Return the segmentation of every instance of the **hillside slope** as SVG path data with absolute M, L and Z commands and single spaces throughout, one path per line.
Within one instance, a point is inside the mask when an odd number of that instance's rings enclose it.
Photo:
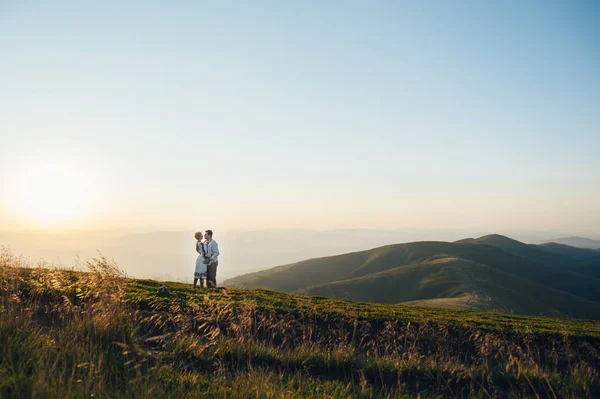
M 513 313 L 530 314 L 561 315 L 582 318 L 600 319 L 600 304 L 588 301 L 573 295 L 526 280 L 482 264 L 463 259 L 448 257 L 414 264 L 347 280 L 309 287 L 298 291 L 310 295 L 325 296 L 357 301 L 370 301 L 382 303 L 392 303 L 411 302 L 429 306 L 433 303 L 439 305 L 452 304 L 451 307 L 483 311 L 504 311 Z
M 320 397 L 338 398 L 441 397 L 597 397 L 600 393 L 600 359 L 597 349 L 600 344 L 600 322 L 424 308 L 399 305 L 368 304 L 258 290 L 217 289 L 196 291 L 187 284 L 128 279 L 118 275 L 118 269 L 103 259 L 90 263 L 91 273 L 44 269 L 7 268 L 7 256 L 0 258 L 0 397 L 106 397 L 289 398 Z
M 542 264 L 530 259 L 511 254 L 499 248 L 475 243 L 417 242 L 387 246 L 365 251 L 329 257 L 313 259 L 245 275 L 227 280 L 226 285 L 236 287 L 250 288 L 263 287 L 283 292 L 290 292 L 316 285 L 359 277 L 423 261 L 440 256 L 448 256 L 471 260 L 532 281 L 594 301 L 600 300 L 600 281 L 562 268 Z
M 391 245 L 364 251 L 329 257 L 313 259 L 236 277 L 225 282 L 226 286 L 246 288 L 262 287 L 282 292 L 303 292 L 309 294 L 387 303 L 432 299 L 453 298 L 456 306 L 456 297 L 479 298 L 465 307 L 473 306 L 477 309 L 501 309 L 529 314 L 566 314 L 578 317 L 598 317 L 597 305 L 600 301 L 600 279 L 594 277 L 595 266 L 590 263 L 590 259 L 576 258 L 554 249 L 527 245 L 503 236 L 493 235 L 456 242 L 419 242 Z M 469 266 L 467 271 L 456 264 L 441 266 L 432 261 L 444 258 L 455 258 Z M 422 286 L 421 281 L 438 281 L 433 285 Z M 491 283 L 492 277 L 500 279 L 504 284 Z M 378 275 L 389 270 L 389 275 Z
M 543 249 L 554 254 L 558 254 L 582 261 L 580 263 L 571 269 L 581 274 L 585 274 L 596 278 L 600 278 L 600 250 L 572 247 L 572 246 L 551 242 L 538 245 Z
M 470 239 L 458 241 L 465 243 L 477 243 L 496 247 L 514 255 L 519 256 L 547 265 L 552 266 L 582 274 L 596 276 L 600 276 L 600 252 L 573 247 L 546 244 L 542 245 L 526 244 L 520 242 L 501 235 L 493 234 L 474 239 Z

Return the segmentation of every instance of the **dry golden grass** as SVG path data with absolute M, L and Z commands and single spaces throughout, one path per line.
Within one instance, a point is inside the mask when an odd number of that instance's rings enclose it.
M 164 283 L 126 279 L 115 264 L 102 257 L 88 262 L 89 272 L 67 271 L 45 267 L 27 268 L 27 263 L 4 250 L 0 257 L 0 397 L 262 397 L 563 397 L 572 398 L 600 396 L 599 322 L 482 314 L 401 307 L 386 307 L 272 293 L 267 291 L 223 290 L 195 290 L 183 284 L 167 283 L 169 294 L 158 294 L 158 287 Z M 592 326 L 591 334 L 582 331 Z

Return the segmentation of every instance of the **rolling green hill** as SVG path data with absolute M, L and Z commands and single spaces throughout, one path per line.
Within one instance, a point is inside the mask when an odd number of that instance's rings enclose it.
M 459 308 L 484 311 L 503 311 L 530 314 L 543 314 L 566 315 L 575 317 L 600 319 L 600 303 L 588 301 L 576 296 L 533 282 L 485 265 L 459 258 L 440 258 L 351 279 L 305 288 L 298 292 L 307 294 L 340 298 L 357 301 L 370 301 L 384 303 L 397 303 L 418 301 L 419 305 L 444 304 L 444 300 Z
M 525 316 L 355 302 L 261 290 L 219 289 L 194 289 L 188 284 L 122 278 L 117 267 L 104 259 L 89 261 L 89 273 L 38 268 L 22 268 L 22 261 L 2 254 L 0 263 L 0 397 L 121 398 L 141 397 L 214 398 L 293 398 L 316 397 L 341 398 L 411 398 L 546 397 L 579 398 L 600 396 L 600 321 Z M 456 269 L 486 268 L 461 259 L 440 259 L 422 267 L 446 266 Z M 432 281 L 432 286 L 444 286 L 443 281 Z
M 458 242 L 420 242 L 392 245 L 354 253 L 308 260 L 263 271 L 240 276 L 226 281 L 227 286 L 249 288 L 263 287 L 282 292 L 300 292 L 308 294 L 386 303 L 391 303 L 430 300 L 443 304 L 442 297 L 455 308 L 460 297 L 464 307 L 483 310 L 487 309 L 502 310 L 527 314 L 561 314 L 577 317 L 588 317 L 599 318 L 598 305 L 600 298 L 600 279 L 578 272 L 587 265 L 593 271 L 587 259 L 577 258 L 542 247 L 532 246 L 498 235 L 493 235 L 474 239 L 462 240 Z
M 585 248 L 578 248 L 562 244 L 550 242 L 539 245 L 543 249 L 554 254 L 558 254 L 579 260 L 579 264 L 571 269 L 582 274 L 586 274 L 596 278 L 600 278 L 600 250 L 589 249 Z
M 501 235 L 488 235 L 475 239 L 460 240 L 460 242 L 478 243 L 496 247 L 512 254 L 536 261 L 536 262 L 569 270 L 582 274 L 594 276 L 600 275 L 600 252 L 552 243 L 548 243 L 540 245 L 526 244 L 520 242 Z
M 600 250 L 573 247 L 568 245 L 551 242 L 548 243 L 540 244 L 539 246 L 550 252 L 559 254 L 564 255 L 578 259 L 582 259 L 591 261 L 600 262 Z

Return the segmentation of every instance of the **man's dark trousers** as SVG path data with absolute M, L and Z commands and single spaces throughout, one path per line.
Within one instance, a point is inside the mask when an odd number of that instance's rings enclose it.
M 207 266 L 207 286 L 210 287 L 215 287 L 217 286 L 216 277 L 218 262 L 215 262 L 208 265 Z

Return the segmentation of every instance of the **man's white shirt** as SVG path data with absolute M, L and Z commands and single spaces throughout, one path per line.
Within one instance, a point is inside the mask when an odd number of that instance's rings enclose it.
M 210 264 L 214 263 L 218 261 L 219 251 L 217 242 L 213 239 L 209 240 L 211 241 L 203 243 L 205 250 L 206 255 L 210 260 Z

